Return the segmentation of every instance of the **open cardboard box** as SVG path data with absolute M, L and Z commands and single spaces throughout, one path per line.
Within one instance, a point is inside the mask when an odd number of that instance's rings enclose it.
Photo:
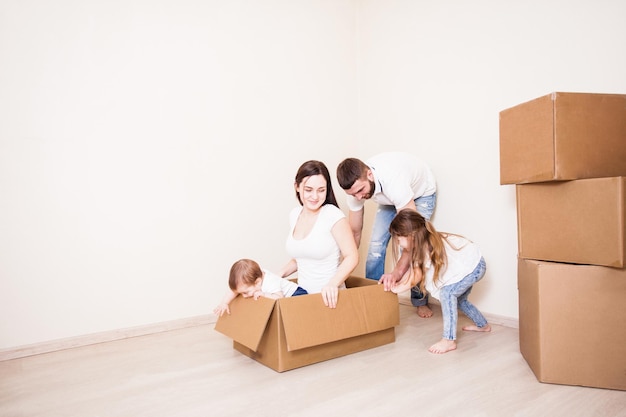
M 554 92 L 500 112 L 500 184 L 516 184 L 601 177 L 626 176 L 626 94 L 570 93 Z
M 587 265 L 577 265 L 520 259 L 518 263 L 519 314 L 519 336 L 521 353 L 540 382 L 626 390 L 626 310 L 623 299 L 626 294 L 626 269 Z
M 612 177 L 516 185 L 517 201 L 518 241 L 519 256 L 526 259 L 609 266 L 623 268 L 626 264 L 626 177 Z
M 281 372 L 346 355 L 390 343 L 395 342 L 395 326 L 399 324 L 399 302 L 396 294 L 384 291 L 383 286 L 374 280 L 350 276 L 346 281 L 347 289 L 340 290 L 337 308 L 331 309 L 324 305 L 320 294 L 312 294 L 275 300 L 261 297 L 257 301 L 249 298 L 238 297 L 230 303 L 231 314 L 220 317 L 215 326 L 216 330 L 233 339 L 234 349 L 276 371 Z

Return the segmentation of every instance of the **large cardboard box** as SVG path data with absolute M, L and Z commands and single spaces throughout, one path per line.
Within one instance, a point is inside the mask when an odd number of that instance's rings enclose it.
M 519 259 L 518 264 L 519 311 L 519 336 L 521 353 L 540 382 L 626 390 L 626 305 L 623 300 L 626 295 L 626 269 L 620 269 L 587 265 L 576 265 Z
M 399 304 L 397 295 L 391 292 L 385 292 L 382 285 L 378 285 L 377 281 L 356 277 L 349 277 L 346 282 L 347 289 L 340 290 L 337 307 L 333 309 L 324 306 L 320 293 L 274 300 L 265 298 L 254 299 L 238 297 L 230 304 L 231 314 L 220 317 L 215 325 L 216 330 L 233 339 L 233 348 L 276 371 L 281 372 L 346 355 L 390 343 L 395 342 L 395 326 L 399 324 Z
M 517 199 L 518 241 L 519 256 L 523 258 L 550 261 L 609 266 L 623 268 L 626 263 L 626 177 L 612 177 L 556 182 L 516 185 Z
M 500 112 L 500 184 L 516 184 L 601 177 L 626 176 L 626 95 L 613 94 L 564 93 L 557 92 L 535 99 Z

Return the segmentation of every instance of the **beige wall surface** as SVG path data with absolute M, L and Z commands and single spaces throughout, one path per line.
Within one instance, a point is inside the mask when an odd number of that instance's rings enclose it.
M 333 173 L 338 162 L 348 156 L 367 157 L 385 150 L 407 150 L 424 158 L 436 173 L 440 197 L 433 222 L 441 230 L 464 234 L 480 244 L 488 264 L 487 277 L 474 288 L 473 299 L 485 313 L 517 318 L 515 195 L 513 186 L 499 186 L 498 111 L 553 91 L 626 93 L 626 51 L 625 5 L 615 1 L 532 1 L 521 4 L 484 0 L 468 4 L 459 0 L 437 2 L 332 0 L 215 1 L 47 2 L 0 2 L 0 303 L 0 349 L 210 314 L 226 288 L 226 275 L 233 260 L 251 256 L 270 269 L 278 269 L 288 259 L 284 249 L 288 211 L 297 204 L 292 185 L 296 168 L 307 159 L 323 159 Z M 344 192 L 335 190 L 344 210 Z
M 518 317 L 516 214 L 514 185 L 499 186 L 499 111 L 554 91 L 626 93 L 626 79 L 623 75 L 626 65 L 626 29 L 621 22 L 626 13 L 626 3 L 604 0 L 599 2 L 550 0 L 546 1 L 504 2 L 495 0 L 426 2 L 397 0 L 389 2 L 365 1 L 358 3 L 358 66 L 359 77 L 358 154 L 366 157 L 387 149 L 409 150 L 429 162 L 436 176 L 439 190 L 437 207 L 432 221 L 439 230 L 462 234 L 475 241 L 481 248 L 487 263 L 487 274 L 474 288 L 471 298 L 482 311 L 506 317 Z

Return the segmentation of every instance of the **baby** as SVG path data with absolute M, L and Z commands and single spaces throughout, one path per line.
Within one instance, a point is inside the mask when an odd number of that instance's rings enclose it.
M 253 297 L 256 301 L 260 296 L 276 299 L 286 297 L 302 295 L 306 295 L 307 291 L 300 287 L 295 283 L 261 268 L 257 262 L 249 259 L 240 259 L 232 265 L 229 276 L 229 290 L 220 303 L 213 311 L 217 316 L 222 316 L 225 312 L 230 314 L 229 303 L 239 295 L 241 295 L 245 298 Z

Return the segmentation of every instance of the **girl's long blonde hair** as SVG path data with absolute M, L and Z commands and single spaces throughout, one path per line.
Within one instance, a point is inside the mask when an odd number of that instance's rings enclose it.
M 434 270 L 433 281 L 436 286 L 439 279 L 440 273 L 445 270 L 447 262 L 447 257 L 444 242 L 449 234 L 438 232 L 430 222 L 417 212 L 411 209 L 403 209 L 395 216 L 390 225 L 389 229 L 393 242 L 392 247 L 395 260 L 399 259 L 400 251 L 397 242 L 397 237 L 407 237 L 410 245 L 406 250 L 410 250 L 411 260 L 410 278 L 415 286 L 415 268 L 420 268 L 422 279 L 419 284 L 422 293 L 425 293 L 425 268 L 424 263 L 429 258 Z

